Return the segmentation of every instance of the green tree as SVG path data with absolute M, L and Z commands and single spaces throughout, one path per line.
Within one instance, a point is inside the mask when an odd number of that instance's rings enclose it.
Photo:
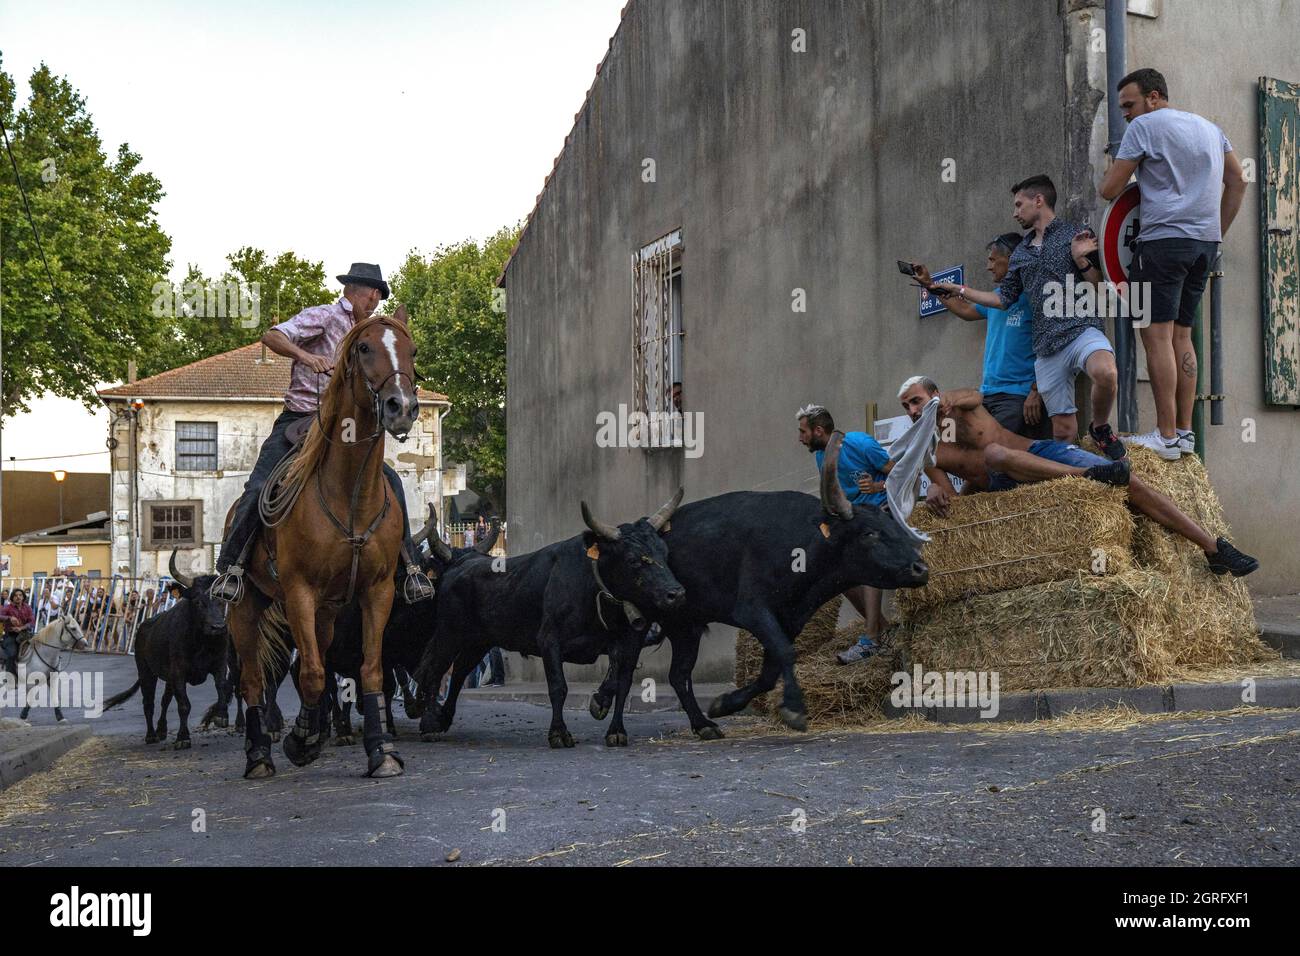
M 193 264 L 182 284 L 166 286 L 155 300 L 154 311 L 166 311 L 171 318 L 171 332 L 155 353 L 140 363 L 140 375 L 150 375 L 257 341 L 270 326 L 308 307 L 331 301 L 334 296 L 326 287 L 323 263 L 302 259 L 289 250 L 270 260 L 263 249 L 243 247 L 226 257 L 228 266 L 218 280 L 207 280 Z M 251 314 L 241 314 L 234 289 L 243 289 L 253 298 Z M 218 315 L 207 306 L 221 303 L 225 306 Z M 188 308 L 192 302 L 201 306 L 197 311 Z M 203 293 L 201 302 L 194 298 L 196 292 Z
M 3 392 L 0 396 L 0 416 L 27 409 L 29 401 L 47 391 L 95 406 L 95 383 L 125 376 L 128 359 L 151 353 L 169 329 L 149 312 L 153 284 L 169 271 L 170 240 L 156 222 L 156 205 L 164 194 L 159 179 L 140 169 L 141 157 L 123 143 L 111 159 L 105 152 L 82 95 L 43 63 L 31 73 L 29 102 L 18 111 L 15 84 L 0 62 L 0 112 L 58 294 L 52 288 L 26 216 L 9 156 L 0 156 L 0 246 L 3 300 Z
M 427 260 L 412 252 L 392 280 L 393 300 L 406 303 L 418 352 L 416 365 L 424 386 L 448 394 L 453 408 L 445 421 L 444 450 L 448 460 L 470 463 L 467 485 L 490 503 L 497 514 L 506 514 L 506 320 L 503 297 L 495 284 L 518 238 L 520 226 L 503 228 L 481 244 L 473 240 L 438 248 Z

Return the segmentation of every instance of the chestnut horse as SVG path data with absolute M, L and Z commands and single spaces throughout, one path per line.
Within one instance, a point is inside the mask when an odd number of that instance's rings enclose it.
M 380 722 L 383 683 L 381 642 L 394 597 L 394 578 L 403 538 L 402 513 L 382 472 L 384 433 L 403 441 L 420 415 L 412 362 L 415 353 L 404 305 L 392 316 L 377 316 L 355 324 L 340 344 L 333 371 L 308 434 L 279 486 L 288 510 L 261 529 L 245 572 L 251 585 L 229 612 L 228 626 L 242 664 L 241 687 L 245 701 L 262 701 L 264 675 L 274 655 L 288 656 L 288 647 L 276 641 L 271 629 L 258 627 L 262 614 L 274 602 L 282 603 L 300 659 L 300 712 L 292 731 L 284 737 L 284 754 L 298 767 L 316 760 L 322 749 L 319 703 L 325 687 L 324 658 L 333 636 L 335 616 L 355 596 L 361 606 L 364 662 L 361 671 L 367 776 L 400 776 L 404 764 Z M 246 778 L 270 777 L 276 772 L 260 706 L 249 706 L 246 724 Z

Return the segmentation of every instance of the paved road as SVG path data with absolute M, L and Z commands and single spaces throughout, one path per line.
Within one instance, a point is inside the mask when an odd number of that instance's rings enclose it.
M 94 722 L 98 737 L 54 768 L 0 793 L 0 866 L 160 864 L 442 864 L 457 849 L 460 864 L 678 864 L 1295 864 L 1300 861 L 1300 713 L 1275 711 L 1154 722 L 1117 730 L 1007 732 L 958 730 L 911 733 L 772 734 L 755 719 L 732 719 L 727 740 L 704 743 L 691 737 L 679 712 L 630 715 L 631 748 L 606 749 L 600 726 L 579 711 L 568 718 L 580 746 L 553 752 L 544 742 L 549 711 L 527 703 L 466 702 L 449 737 L 436 743 L 419 743 L 413 722 L 398 719 L 408 774 L 385 782 L 364 779 L 361 746 L 330 748 L 309 768 L 293 768 L 277 749 L 278 777 L 257 784 L 243 781 L 241 739 L 225 731 L 196 732 L 192 751 L 145 746 L 138 699 Z M 131 662 L 99 658 L 109 694 L 130 685 Z M 207 687 L 195 693 L 195 718 L 214 697 Z M 1094 832 L 1097 808 L 1105 811 L 1106 832 Z M 198 810 L 207 826 L 193 832 Z

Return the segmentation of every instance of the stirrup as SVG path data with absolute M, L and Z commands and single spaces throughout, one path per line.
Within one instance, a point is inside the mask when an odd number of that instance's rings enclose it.
M 242 599 L 244 591 L 243 569 L 237 565 L 232 565 L 228 570 L 217 576 L 210 588 L 209 592 L 211 597 L 229 604 L 238 604 Z
M 431 580 L 418 566 L 412 563 L 407 565 L 404 581 L 402 587 L 402 596 L 405 603 L 414 604 L 433 598 L 436 592 Z

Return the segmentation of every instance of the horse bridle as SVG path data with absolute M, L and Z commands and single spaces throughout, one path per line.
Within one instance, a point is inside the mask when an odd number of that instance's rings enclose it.
M 351 570 L 345 603 L 351 603 L 354 595 L 361 551 L 385 518 L 391 506 L 387 479 L 383 479 L 384 504 L 363 534 L 358 535 L 355 530 L 361 484 L 370 458 L 385 431 L 382 425 L 381 404 L 381 393 L 393 378 L 403 374 L 410 379 L 418 402 L 418 390 L 414 377 L 397 367 L 376 386 L 372 386 L 365 374 L 360 376 L 371 396 L 371 403 L 375 421 L 375 432 L 363 440 L 369 444 L 366 455 L 357 471 L 350 499 L 348 522 L 346 526 L 334 515 L 326 500 L 321 479 L 321 468 L 316 470 L 316 487 L 319 504 L 326 516 L 352 547 L 353 551 Z M 318 427 L 324 439 L 332 445 L 336 443 L 328 434 L 320 417 L 320 400 L 318 379 L 316 416 Z M 358 340 L 350 350 L 342 374 L 351 375 L 360 343 Z M 354 403 L 358 404 L 355 388 L 355 380 L 351 380 L 349 386 Z M 382 321 L 378 323 L 392 328 L 391 324 Z
M 72 650 L 75 650 L 78 639 L 74 639 L 73 644 L 69 647 L 65 648 L 61 641 L 68 633 L 68 616 L 61 614 L 58 619 L 60 623 L 60 636 L 57 644 L 51 644 L 37 639 L 35 634 L 31 642 L 32 652 L 41 662 L 47 668 L 57 673 L 63 670 L 63 656 L 66 650 L 70 662 Z M 41 646 L 52 648 L 59 652 L 54 666 L 41 655 L 39 650 Z M 84 636 L 78 640 L 85 643 Z
M 381 393 L 390 381 L 397 376 L 405 375 L 410 381 L 418 403 L 418 388 L 414 376 L 395 367 L 377 386 L 372 386 L 368 378 L 362 375 L 361 379 L 371 396 L 370 404 L 375 418 L 375 431 L 362 441 L 373 443 L 384 434 L 381 411 Z M 330 444 L 337 443 L 328 434 L 320 414 L 321 399 L 319 377 L 323 373 L 317 372 L 316 387 L 316 406 L 315 413 L 317 425 L 323 438 Z M 352 368 L 357 360 L 356 356 L 361 342 L 354 343 L 349 352 L 342 373 L 349 376 Z M 354 403 L 358 404 L 355 388 L 356 382 L 352 381 L 349 386 Z M 389 328 L 395 328 L 392 324 L 381 319 L 379 323 Z

